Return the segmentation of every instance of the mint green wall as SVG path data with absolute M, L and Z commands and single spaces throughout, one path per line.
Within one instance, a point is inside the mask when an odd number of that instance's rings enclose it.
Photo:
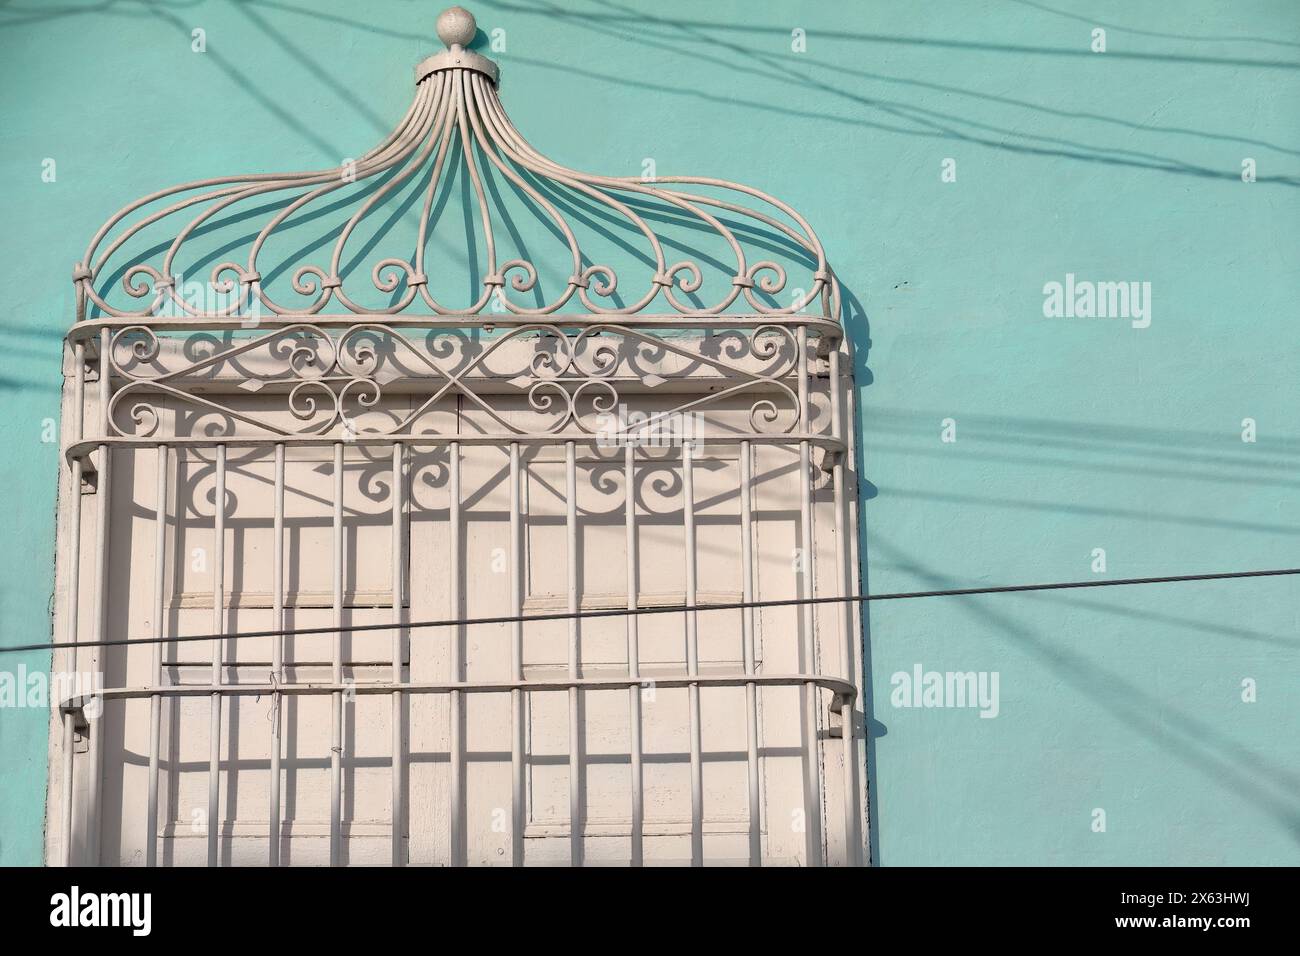
M 1300 315 L 1300 7 L 1290 0 L 1192 0 L 1176 4 L 1002 0 L 934 2 L 473 2 L 482 29 L 506 29 L 502 95 L 517 125 L 547 154 L 576 167 L 635 176 L 650 156 L 661 174 L 715 175 L 749 183 L 790 201 L 813 222 L 855 304 L 866 578 L 873 591 L 1090 578 L 1097 547 L 1114 577 L 1300 565 Z M 1300 863 L 1300 580 L 1282 579 L 878 604 L 868 610 L 874 856 L 879 863 Z M 42 442 L 42 419 L 57 416 L 60 334 L 71 319 L 69 271 L 102 218 L 128 200 L 167 184 L 221 173 L 333 165 L 372 146 L 408 105 L 411 65 L 432 50 L 436 4 L 400 2 L 67 2 L 0 9 L 0 161 L 5 189 L 0 441 L 0 642 L 20 643 L 48 636 L 57 447 Z M 0 864 L 41 860 L 47 715 L 0 709 Z M 1152 324 L 1043 316 L 1043 285 L 1066 277 L 1151 282 Z M 923 668 L 1000 673 L 1000 713 L 891 707 L 891 674 Z M 207 30 L 208 52 L 190 52 L 192 28 Z M 1092 28 L 1106 28 L 1107 53 L 1090 52 Z M 791 52 L 791 29 L 806 30 L 807 52 Z M 1242 443 L 1242 419 L 1257 421 L 1258 442 Z M 40 181 L 44 158 L 57 160 L 57 182 Z M 1246 157 L 1257 161 L 1258 182 L 1240 181 Z M 1242 702 L 1242 679 L 1257 681 L 1257 702 Z M 956 442 L 940 441 L 946 418 L 956 421 Z M 940 181 L 947 158 L 956 160 L 956 182 Z M 1106 832 L 1092 832 L 1095 808 L 1106 811 Z

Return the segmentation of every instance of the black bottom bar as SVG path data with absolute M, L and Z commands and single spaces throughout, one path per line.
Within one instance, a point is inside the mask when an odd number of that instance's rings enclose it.
M 853 950 L 892 941 L 920 953 L 948 940 L 983 949 L 1008 941 L 1070 941 L 1100 937 L 1185 944 L 1195 939 L 1226 946 L 1295 932 L 1294 871 L 1283 869 L 1150 869 L 912 869 L 677 872 L 643 871 L 379 870 L 8 870 L 0 871 L 0 909 L 14 938 L 45 932 L 130 945 L 139 938 L 184 944 L 236 941 L 246 947 L 300 948 L 304 944 L 400 946 L 422 939 L 430 946 L 495 946 L 533 934 L 537 946 L 554 946 L 557 915 L 579 909 L 584 941 L 615 943 L 633 936 L 681 947 L 689 936 L 722 937 L 732 946 L 751 937 L 770 950 L 777 938 Z M 776 905 L 742 905 L 766 899 Z

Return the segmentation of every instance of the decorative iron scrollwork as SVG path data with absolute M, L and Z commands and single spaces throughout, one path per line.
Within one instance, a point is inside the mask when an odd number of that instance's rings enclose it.
M 325 314 L 463 316 L 494 311 L 525 317 L 557 315 L 562 310 L 596 317 L 645 315 L 656 304 L 682 316 L 715 316 L 740 308 L 788 322 L 810 309 L 833 321 L 839 312 L 839 291 L 818 238 L 806 221 L 785 203 L 756 189 L 723 180 L 695 177 L 611 177 L 579 172 L 546 158 L 526 141 L 505 114 L 492 74 L 454 59 L 418 72 L 415 98 L 405 117 L 385 140 L 361 158 L 342 167 L 302 172 L 222 177 L 191 182 L 146 196 L 115 213 L 95 235 L 74 271 L 79 317 L 218 319 L 261 316 L 306 317 Z M 456 176 L 471 185 L 481 243 L 473 270 L 482 277 L 479 292 L 463 305 L 440 301 L 431 289 L 427 253 L 439 191 Z M 500 208 L 494 209 L 489 170 L 537 212 L 563 248 L 558 262 L 547 262 L 547 274 L 569 276 L 548 300 L 530 306 L 517 296 L 540 292 L 539 261 L 523 255 L 501 260 L 498 242 L 513 228 Z M 369 268 L 353 268 L 371 253 L 368 246 L 355 262 L 348 259 L 349 243 L 369 216 L 382 208 L 386 197 L 427 177 L 415 243 L 378 255 Z M 231 216 L 270 215 L 254 233 L 232 244 L 238 255 L 210 267 L 201 295 L 189 295 L 180 264 L 193 240 Z M 732 261 L 712 260 L 713 267 L 730 272 L 724 294 L 708 303 L 690 301 L 705 285 L 705 256 L 669 261 L 663 237 L 650 225 L 651 212 L 718 240 Z M 581 206 L 596 210 L 643 248 L 636 254 L 648 268 L 635 282 L 610 263 L 592 263 L 580 240 L 573 210 Z M 330 245 L 328 261 L 270 261 L 266 246 L 298 222 L 340 206 L 352 210 Z M 751 261 L 745 247 L 754 229 L 788 245 L 809 268 L 801 292 L 783 307 L 774 301 L 788 286 L 787 267 L 770 259 Z M 161 229 L 174 220 L 182 224 L 160 248 L 160 260 L 131 261 L 114 268 L 116 254 L 128 255 L 132 239 L 151 227 Z M 273 298 L 267 288 L 268 277 L 290 273 L 291 300 Z M 119 272 L 122 294 L 145 303 L 137 309 L 113 300 L 112 280 Z M 365 305 L 364 295 L 388 295 L 388 305 Z M 629 286 L 635 299 L 619 305 L 616 294 Z M 369 271 L 369 289 L 359 288 L 356 277 Z

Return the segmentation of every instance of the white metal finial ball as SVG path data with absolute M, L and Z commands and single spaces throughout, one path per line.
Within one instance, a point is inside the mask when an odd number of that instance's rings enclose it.
M 477 26 L 474 16 L 467 10 L 459 6 L 453 6 L 443 11 L 438 17 L 436 23 L 436 31 L 440 40 L 449 48 L 455 45 L 467 48 L 477 34 Z

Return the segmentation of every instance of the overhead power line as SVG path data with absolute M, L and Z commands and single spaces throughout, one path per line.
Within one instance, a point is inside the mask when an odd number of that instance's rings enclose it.
M 661 614 L 771 608 L 842 603 L 863 603 L 881 601 L 1157 584 L 1299 575 L 1300 568 L 1291 568 L 1118 579 L 1009 585 L 841 596 L 713 603 L 704 605 L 670 605 L 629 609 L 612 609 L 419 621 L 413 622 L 291 628 L 165 637 L 155 636 L 95 641 L 55 642 L 0 647 L 0 652 L 22 652 L 83 647 L 103 647 L 345 633 L 374 631 L 409 630 L 511 623 L 593 619 Z

